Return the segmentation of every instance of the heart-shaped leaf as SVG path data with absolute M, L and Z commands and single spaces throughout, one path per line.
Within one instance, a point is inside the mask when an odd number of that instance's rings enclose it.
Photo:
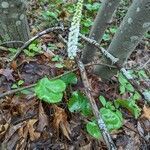
M 62 79 L 67 85 L 70 84 L 77 84 L 77 78 L 75 73 L 69 73 L 61 77 L 61 81 Z
M 100 112 L 103 119 L 106 125 L 108 130 L 111 131 L 117 129 L 119 129 L 122 125 L 123 120 L 121 112 L 117 110 L 118 111 L 112 111 L 109 109 L 103 107 L 103 108 L 100 109 Z M 98 139 L 101 137 L 101 133 L 98 126 L 96 122 L 96 120 L 95 120 L 91 122 L 89 122 L 86 124 L 86 128 L 89 134 Z
M 65 91 L 66 87 L 66 85 L 63 81 L 59 79 L 55 80 L 49 80 L 49 79 L 45 77 L 46 78 L 41 79 L 35 88 L 35 92 L 39 99 L 40 99 L 49 103 L 56 103 L 61 101 L 63 96 L 63 93 L 61 92 Z
M 91 114 L 91 110 L 90 105 L 87 98 L 80 92 L 79 91 L 75 91 L 72 95 L 72 96 L 69 101 L 68 103 L 68 107 L 71 112 L 75 112 L 76 111 L 80 112 L 84 115 L 87 116 Z
M 91 122 L 88 122 L 86 125 L 87 132 L 95 138 L 98 139 L 101 137 L 101 133 L 98 127 L 98 126 L 95 121 Z
M 115 111 L 111 111 L 111 110 L 106 108 L 102 108 L 101 107 L 100 112 L 104 121 L 105 122 L 108 129 L 109 130 L 111 131 L 112 130 L 120 128 L 122 126 L 122 122 L 123 118 L 122 119 L 121 111 L 119 116 L 118 114 L 119 112 L 118 110 L 117 113 Z

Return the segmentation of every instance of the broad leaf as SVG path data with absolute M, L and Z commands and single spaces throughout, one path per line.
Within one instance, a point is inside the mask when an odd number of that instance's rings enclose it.
M 127 84 L 125 83 L 129 83 L 128 82 L 125 78 L 122 73 L 119 73 L 119 75 L 118 79 L 120 83 L 120 84 L 125 86 Z
M 114 111 L 115 109 L 115 107 L 114 107 L 112 102 L 108 101 L 105 106 L 106 108 L 111 110 Z
M 52 81 L 47 78 L 42 78 L 44 79 L 41 79 L 35 88 L 35 92 L 39 99 L 40 99 L 49 103 L 56 103 L 61 101 L 63 96 L 63 93 L 61 92 L 65 91 L 66 87 L 65 83 L 61 80 L 60 79 L 54 80 L 52 80 Z
M 67 84 L 65 85 L 72 84 L 77 84 L 77 78 L 75 73 L 69 73 L 61 77 L 61 81 L 62 80 Z
M 122 122 L 123 118 L 122 119 L 121 111 L 119 115 L 118 116 L 119 111 L 117 111 L 117 114 L 115 111 L 111 111 L 111 110 L 106 108 L 102 108 L 101 107 L 100 112 L 104 121 L 105 122 L 108 129 L 108 130 L 112 131 L 110 130 L 118 129 L 122 126 Z
M 141 112 L 141 110 L 138 106 L 137 103 L 136 105 L 134 100 L 126 100 L 118 99 L 114 102 L 125 108 L 129 110 L 132 114 L 132 116 L 133 114 L 135 118 L 138 118 Z
M 120 94 L 124 94 L 125 92 L 125 86 L 124 85 L 120 85 L 119 90 L 120 88 Z
M 129 83 L 128 84 L 127 83 L 125 87 L 128 91 L 133 92 L 134 92 L 134 90 L 133 86 Z
M 136 90 L 133 96 L 133 99 L 136 100 L 140 99 L 141 97 L 141 96 Z
M 90 105 L 87 98 L 81 93 L 81 92 L 77 91 L 73 93 L 71 98 L 70 99 L 68 103 L 68 107 L 71 112 L 76 112 L 74 111 L 78 112 L 77 111 L 82 113 L 83 115 L 87 116 L 91 114 L 91 110 Z
M 122 125 L 123 120 L 121 112 L 117 110 L 118 111 L 112 111 L 108 109 L 103 107 L 103 108 L 100 109 L 100 112 L 103 119 L 106 125 L 108 130 L 111 131 L 117 129 L 118 129 L 123 126 Z M 96 121 L 91 121 L 93 122 L 88 122 L 86 126 L 86 128 L 89 134 L 98 139 L 101 137 L 101 133 L 99 129 L 97 123 L 96 125 Z
M 86 125 L 87 132 L 95 138 L 98 139 L 101 137 L 101 133 L 99 129 L 97 123 L 96 125 L 95 121 L 91 122 L 88 122 Z

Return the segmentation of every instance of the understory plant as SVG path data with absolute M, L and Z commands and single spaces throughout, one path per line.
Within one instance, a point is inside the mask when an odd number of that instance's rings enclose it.
M 121 112 L 122 107 L 128 110 L 136 119 L 139 117 L 141 110 L 136 103 L 136 102 L 140 97 L 140 95 L 132 88 L 127 84 L 129 84 L 125 78 L 123 78 L 122 74 L 119 74 L 119 75 L 118 79 L 120 83 L 120 87 L 125 85 L 125 89 L 132 95 L 129 99 L 117 99 L 113 102 L 106 100 L 104 96 L 99 96 L 99 102 L 97 103 L 101 103 L 102 107 L 99 110 L 105 123 L 107 127 L 110 132 L 120 129 L 122 127 L 124 118 Z M 69 73 L 65 75 L 64 75 L 58 79 L 53 80 L 49 79 L 46 77 L 42 78 L 37 84 L 35 88 L 35 92 L 37 97 L 42 101 L 44 101 L 48 103 L 49 104 L 60 104 L 63 100 L 63 94 L 66 90 L 67 88 L 76 84 L 78 80 L 76 74 L 74 73 Z M 71 95 L 67 103 L 68 110 L 72 113 L 80 113 L 89 120 L 86 124 L 85 126 L 88 133 L 92 136 L 97 139 L 101 138 L 101 133 L 99 129 L 95 119 L 92 113 L 91 107 L 87 97 L 85 96 L 83 92 L 82 92 L 78 90 L 70 93 Z M 121 92 L 121 94 L 125 94 L 122 91 Z
M 124 94 L 128 92 L 130 96 L 128 99 L 123 99 L 119 98 L 115 100 L 113 100 L 113 104 L 111 101 L 106 100 L 103 96 L 99 96 L 99 104 L 100 102 L 102 106 L 99 110 L 100 115 L 101 113 L 102 119 L 105 123 L 108 130 L 108 131 L 113 132 L 111 131 L 117 130 L 122 127 L 123 123 L 123 116 L 121 112 L 121 108 L 123 107 L 130 111 L 133 116 L 137 119 L 139 117 L 140 113 L 140 109 L 136 103 L 140 96 L 139 94 L 122 74 L 120 73 L 118 77 L 118 78 L 120 85 L 120 95 Z M 65 75 L 58 79 L 52 80 L 51 80 L 46 77 L 40 80 L 36 86 L 35 88 L 35 92 L 37 96 L 40 100 L 44 101 L 50 104 L 59 103 L 61 103 L 63 99 L 63 94 L 68 87 L 68 85 L 72 85 L 77 83 L 77 78 L 75 74 L 74 73 L 70 73 L 70 74 Z M 92 113 L 92 109 L 88 99 L 81 91 L 77 90 L 70 93 L 72 95 L 69 98 L 67 105 L 70 112 L 75 113 L 80 113 L 86 117 L 88 121 L 86 125 L 86 129 L 88 133 L 92 136 L 96 138 L 101 138 L 102 134 L 100 130 L 99 129 L 96 119 Z M 76 58 L 77 54 L 78 41 L 79 31 L 80 25 L 83 25 L 89 27 L 90 23 L 89 24 L 90 20 L 86 25 L 86 21 L 82 24 L 83 19 L 82 12 L 82 7 L 85 7 L 87 10 L 92 11 L 97 10 L 97 9 L 100 5 L 95 3 L 95 5 L 89 5 L 91 4 L 85 5 L 83 4 L 83 0 L 79 0 L 76 7 L 70 7 L 71 9 L 75 9 L 75 11 L 73 10 L 74 14 L 71 25 L 67 43 L 68 53 L 69 58 L 72 59 Z M 110 33 L 113 34 L 116 32 L 116 27 L 112 27 L 107 30 L 106 34 L 104 34 L 103 39 L 105 41 L 110 40 Z M 57 19 L 57 15 L 52 14 L 54 13 L 49 13 L 49 15 L 50 15 L 56 19 Z M 53 58 L 53 61 L 58 59 L 57 58 Z

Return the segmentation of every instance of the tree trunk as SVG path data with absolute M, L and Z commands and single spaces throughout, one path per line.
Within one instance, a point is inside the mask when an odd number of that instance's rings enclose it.
M 26 1 L 20 0 L 0 0 L 0 45 L 4 43 L 10 43 L 8 44 L 4 44 L 10 47 L 20 47 L 22 42 L 26 42 L 29 38 L 29 29 L 27 20 L 25 10 L 26 12 Z
M 120 1 L 121 0 L 104 0 L 102 3 L 102 5 L 98 12 L 98 13 L 95 19 L 94 24 L 91 29 L 89 38 L 96 40 L 99 44 L 100 43 L 102 39 L 104 33 L 111 19 L 113 14 L 117 7 Z M 95 54 L 96 50 L 97 49 L 93 46 L 89 44 L 87 44 L 83 51 L 83 60 L 82 58 L 83 63 L 87 63 L 91 62 Z
M 126 59 L 127 59 L 138 44 L 144 35 L 144 33 L 146 33 L 150 27 L 150 0 L 134 0 L 128 11 L 121 24 L 110 45 L 108 49 L 108 52 L 112 54 L 114 56 L 118 58 L 119 58 L 119 64 L 122 66 Z M 110 68 L 106 67 L 97 66 L 94 72 L 98 75 L 104 79 L 108 79 L 117 73 L 117 70 L 113 69 L 111 70 Z M 108 63 L 112 63 L 111 62 L 107 60 Z M 106 63 L 106 58 L 105 61 Z

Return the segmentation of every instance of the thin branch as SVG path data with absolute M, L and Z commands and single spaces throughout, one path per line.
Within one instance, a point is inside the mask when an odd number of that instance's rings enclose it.
M 98 126 L 100 130 L 102 133 L 103 139 L 105 140 L 106 144 L 109 149 L 110 150 L 115 150 L 117 149 L 109 133 L 105 124 L 99 111 L 98 112 L 98 108 L 94 99 L 91 92 L 92 91 L 87 76 L 84 64 L 80 60 L 78 56 L 77 55 L 75 59 L 78 65 L 78 67 L 80 71 L 80 73 L 84 87 L 85 91 L 85 93 L 88 99 L 92 109 L 92 111 L 95 117 L 98 124 Z M 66 43 L 67 45 L 67 42 L 60 34 L 59 37 L 65 45 Z
M 0 45 L 0 50 L 6 52 L 8 52 L 8 48 L 1 46 Z
M 18 92 L 28 89 L 32 88 L 36 86 L 36 84 L 32 84 L 21 88 L 19 88 L 5 92 L 5 93 L 0 94 L 0 99 L 4 97 Z
M 1 43 L 0 46 L 11 44 L 19 43 L 23 45 L 25 43 L 22 41 L 8 41 Z
M 91 87 L 88 80 L 85 68 L 83 64 L 79 59 L 79 58 L 76 57 L 76 59 L 80 72 L 80 73 L 84 87 L 85 91 L 85 93 L 90 103 L 92 110 L 93 113 L 95 117 L 98 124 L 98 126 L 106 143 L 106 144 L 109 149 L 110 150 L 116 150 L 116 148 L 115 144 L 114 144 L 112 139 L 105 124 L 99 111 L 98 112 L 98 108 L 94 99 L 92 95 L 92 92 Z
M 117 68 L 119 70 L 123 73 L 124 76 L 130 83 L 140 94 L 142 97 L 143 98 L 147 101 L 149 102 L 149 98 L 145 92 L 140 87 L 130 74 L 127 72 L 125 68 L 122 68 L 118 62 L 118 60 L 120 59 L 116 58 L 104 49 L 105 48 L 100 47 L 100 46 L 96 41 L 86 37 L 81 34 L 79 36 L 84 40 L 90 44 L 91 44 L 97 48 L 103 53 L 101 54 L 104 54 L 106 58 L 108 58 Z
M 18 49 L 15 55 L 10 59 L 9 60 L 8 65 L 7 63 L 7 68 L 10 68 L 11 64 L 11 62 L 15 60 L 21 53 L 25 48 L 29 46 L 32 42 L 43 35 L 44 35 L 51 32 L 59 30 L 63 30 L 63 27 L 51 27 L 53 28 L 49 28 L 43 31 L 36 34 L 36 35 L 26 42 L 25 42 L 23 46 L 19 48 Z M 5 80 L 5 78 L 3 75 L 0 79 L 0 87 Z
M 114 65 L 116 63 L 120 60 L 117 58 L 116 58 L 102 47 L 101 48 L 100 44 L 98 44 L 95 40 L 88 38 L 81 34 L 78 35 L 82 38 L 82 39 L 90 44 L 95 46 L 96 48 L 100 50 L 100 52 L 106 56 L 106 58 L 110 59 Z
M 35 87 L 37 84 L 35 84 L 37 83 L 33 84 L 19 88 L 5 92 L 5 93 L 0 94 L 0 99 L 4 97 L 18 92 L 28 89 Z M 77 71 L 79 68 L 76 68 L 70 71 L 68 71 L 51 79 L 52 80 L 57 79 L 70 73 L 73 72 Z M 109 67 L 115 68 L 117 67 L 113 66 L 101 63 L 89 63 L 91 64 L 86 64 L 85 67 L 89 67 L 95 65 L 101 65 Z
M 150 59 L 148 59 L 142 66 L 137 69 L 145 69 L 148 64 L 150 63 Z
M 63 30 L 63 28 L 61 27 L 51 27 L 53 28 L 49 28 L 43 31 L 36 34 L 36 35 L 26 42 L 24 44 L 21 48 L 18 49 L 16 54 L 12 57 L 10 61 L 12 61 L 16 59 L 20 54 L 23 50 L 24 49 L 30 45 L 33 41 L 42 36 L 48 33 L 59 30 Z

